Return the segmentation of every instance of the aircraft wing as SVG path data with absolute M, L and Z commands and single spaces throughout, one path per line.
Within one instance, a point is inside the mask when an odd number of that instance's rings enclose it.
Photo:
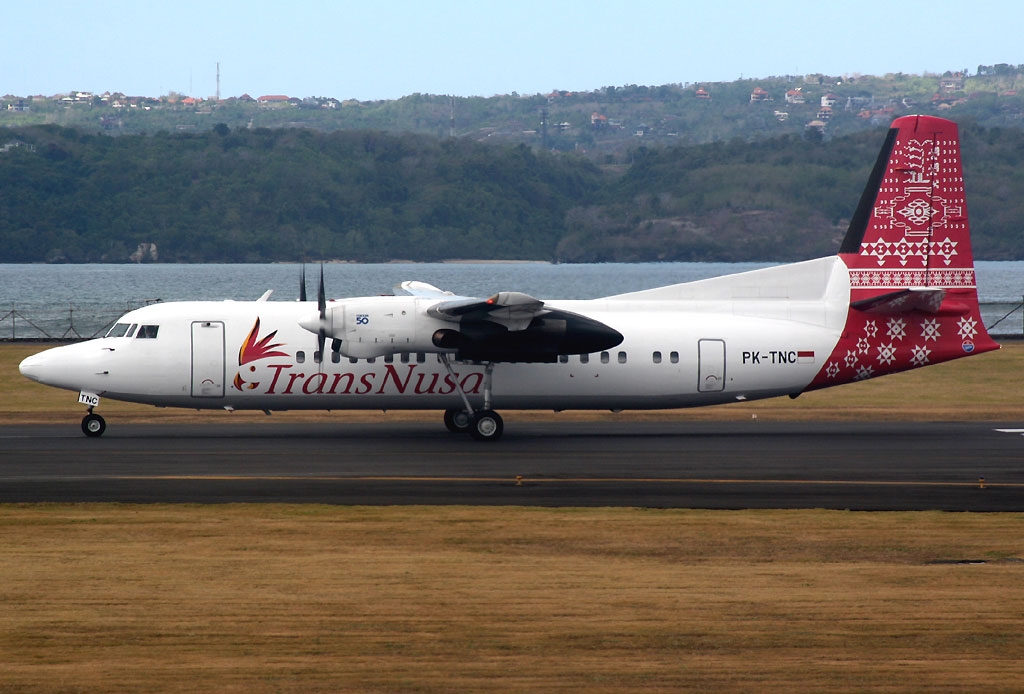
M 511 331 L 525 330 L 534 318 L 549 313 L 544 307 L 544 302 L 526 294 L 518 292 L 499 292 L 486 299 L 458 296 L 449 291 L 445 291 L 427 283 L 416 281 L 404 281 L 395 289 L 409 295 L 421 298 L 435 298 L 443 300 L 427 309 L 428 315 L 438 319 L 461 324 L 484 321 L 500 324 Z
M 549 312 L 544 309 L 544 302 L 526 294 L 518 292 L 499 292 L 486 299 L 466 298 L 443 301 L 430 307 L 427 314 L 443 320 L 462 323 L 486 320 L 500 324 L 513 331 L 526 329 L 534 318 Z
M 482 361 L 553 362 L 559 355 L 598 352 L 615 346 L 623 342 L 623 334 L 594 319 L 568 311 L 546 307 L 544 301 L 521 292 L 503 291 L 484 299 L 458 296 L 422 282 L 403 282 L 396 289 L 416 297 L 437 300 L 426 308 L 426 316 L 453 325 L 433 332 L 431 337 L 434 347 L 455 351 L 457 358 Z
M 395 287 L 396 292 L 401 292 L 415 297 L 428 298 L 436 298 L 449 299 L 455 296 L 452 292 L 439 289 L 437 287 L 425 282 L 415 281 L 404 281 Z

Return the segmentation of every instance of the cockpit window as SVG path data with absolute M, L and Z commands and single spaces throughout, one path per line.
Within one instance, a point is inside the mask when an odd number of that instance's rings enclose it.
M 127 332 L 125 336 L 129 338 L 131 338 L 134 334 L 136 330 L 137 326 L 137 324 L 131 324 L 131 325 Z
M 140 325 L 138 331 L 136 338 L 141 339 L 154 339 L 157 337 L 159 326 L 153 325 Z
M 129 328 L 129 323 L 117 323 L 109 329 L 105 336 L 106 337 L 121 337 L 125 336 Z

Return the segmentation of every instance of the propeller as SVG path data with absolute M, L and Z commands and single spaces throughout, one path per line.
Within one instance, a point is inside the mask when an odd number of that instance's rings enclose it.
M 321 264 L 319 281 L 317 293 L 317 314 L 299 321 L 302 327 L 317 334 L 317 347 L 316 358 L 321 367 L 325 356 L 324 352 L 327 335 L 327 306 L 323 265 Z M 300 301 L 307 301 L 305 265 L 301 268 L 300 285 Z M 332 352 L 339 353 L 342 345 L 342 340 L 338 338 L 332 338 L 331 346 Z
M 318 332 L 318 352 L 320 356 L 320 362 L 323 362 L 324 351 L 326 336 L 325 326 L 326 318 L 326 301 L 323 264 L 321 264 L 317 299 L 320 322 Z

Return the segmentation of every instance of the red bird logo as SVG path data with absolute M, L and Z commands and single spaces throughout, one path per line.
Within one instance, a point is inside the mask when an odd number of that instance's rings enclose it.
M 288 357 L 287 353 L 275 350 L 283 345 L 283 343 L 270 343 L 276 335 L 276 330 L 259 340 L 260 320 L 257 316 L 254 326 L 241 346 L 239 352 L 239 366 L 265 358 L 276 357 Z M 259 382 L 246 382 L 238 372 L 233 381 L 233 386 L 240 391 L 247 389 L 252 390 L 259 386 Z M 251 366 L 249 370 L 254 373 L 257 367 Z
M 272 357 L 285 357 L 290 355 L 274 349 L 283 346 L 283 343 L 268 344 L 276 337 L 276 330 L 261 339 L 257 339 L 260 327 L 260 320 L 257 316 L 254 326 L 239 350 L 239 366 L 243 365 L 256 360 Z

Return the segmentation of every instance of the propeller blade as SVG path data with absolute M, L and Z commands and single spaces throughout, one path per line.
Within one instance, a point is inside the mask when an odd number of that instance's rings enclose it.
M 306 278 L 305 267 L 304 262 L 301 267 L 300 274 L 300 285 L 299 300 L 304 302 L 307 301 L 306 282 Z
M 321 263 L 320 271 L 320 275 L 318 291 L 318 307 L 322 322 L 326 317 L 326 303 L 323 266 Z
M 318 291 L 318 305 L 320 320 L 320 327 L 318 331 L 318 352 L 320 356 L 320 362 L 322 365 L 326 338 L 326 332 L 324 326 L 326 318 L 326 301 L 323 266 L 321 263 Z

